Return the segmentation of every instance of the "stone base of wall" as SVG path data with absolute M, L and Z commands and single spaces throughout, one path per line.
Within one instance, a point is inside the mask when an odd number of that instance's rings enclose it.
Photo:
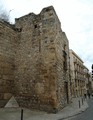
M 5 106 L 10 98 L 11 98 L 12 94 L 10 93 L 0 93 L 0 108 Z
M 28 97 L 26 98 L 21 97 L 20 99 L 19 97 L 16 97 L 17 102 L 19 104 L 20 107 L 24 107 L 29 109 L 36 109 L 37 110 L 45 111 L 50 113 L 57 113 L 58 112 L 58 108 L 53 107 L 51 104 L 45 104 L 41 102 L 41 103 L 36 102 L 35 100 L 32 100 L 32 98 L 28 98 Z M 41 104 L 42 103 L 42 104 Z
M 3 108 L 6 104 L 8 100 L 3 100 L 5 99 L 1 100 L 0 101 L 0 108 Z

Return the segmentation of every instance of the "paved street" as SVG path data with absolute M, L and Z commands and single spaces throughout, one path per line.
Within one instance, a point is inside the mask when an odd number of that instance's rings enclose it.
M 89 99 L 88 102 L 89 106 L 87 110 L 78 115 L 71 118 L 63 119 L 64 120 L 93 120 L 93 98 Z
M 62 119 L 67 118 L 74 115 L 75 116 L 77 114 L 82 113 L 82 111 L 85 111 L 88 107 L 87 101 L 85 99 L 83 106 L 82 103 L 80 109 L 79 106 L 78 102 L 79 103 L 78 101 L 80 100 L 80 101 L 83 99 L 79 98 L 73 98 L 71 103 L 69 104 L 64 108 L 56 114 L 43 112 L 43 111 L 30 110 L 25 108 L 22 109 L 24 110 L 23 114 L 24 112 L 23 117 L 24 119 L 22 120 L 64 120 Z M 15 107 L 16 104 L 13 103 L 17 102 L 13 99 L 15 98 L 12 98 L 5 107 L 6 108 L 0 108 L 0 120 L 20 120 L 21 118 L 21 108 L 17 107 L 19 106 Z M 12 104 L 13 106 L 11 106 Z M 12 107 L 14 106 L 14 108 Z

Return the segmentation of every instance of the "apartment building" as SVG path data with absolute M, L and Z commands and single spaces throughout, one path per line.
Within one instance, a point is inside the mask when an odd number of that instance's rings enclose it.
M 91 94 L 93 90 L 93 83 L 91 74 L 86 66 L 84 66 L 84 74 L 85 72 L 84 76 L 86 84 L 85 89 L 87 90 L 85 91 L 88 95 L 89 92 Z
M 81 59 L 74 51 L 70 49 L 69 56 L 70 54 L 70 80 L 71 84 L 70 82 L 71 91 L 71 95 L 72 97 L 76 97 L 83 96 L 86 88 L 86 84 L 85 80 L 84 69 L 83 61 Z

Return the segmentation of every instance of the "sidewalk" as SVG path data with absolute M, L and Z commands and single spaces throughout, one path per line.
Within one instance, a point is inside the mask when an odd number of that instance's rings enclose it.
M 54 114 L 50 113 L 50 114 L 45 112 L 39 111 L 34 111 L 26 109 L 23 109 L 23 120 L 62 120 L 63 118 L 67 118 L 74 115 L 81 113 L 81 112 L 86 110 L 88 107 L 87 101 L 85 101 L 87 100 L 83 101 L 83 106 L 82 103 L 82 99 L 80 98 L 73 98 L 72 103 L 68 105 L 68 106 L 64 108 L 56 114 Z M 0 120 L 21 120 L 21 108 L 1 108 L 0 111 Z M 79 104 L 79 99 L 80 101 L 80 107 Z

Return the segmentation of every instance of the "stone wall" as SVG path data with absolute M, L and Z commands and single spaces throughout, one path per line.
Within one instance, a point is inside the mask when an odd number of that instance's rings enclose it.
M 50 112 L 56 112 L 65 106 L 69 101 L 69 68 L 69 44 L 66 36 L 64 32 L 62 32 L 60 22 L 53 7 L 52 6 L 45 8 L 41 11 L 41 13 L 37 15 L 36 16 L 33 12 L 20 18 L 16 19 L 15 27 L 1 22 L 0 25 L 0 46 L 1 44 L 0 53 L 0 67 L 1 71 L 0 76 L 0 85 L 3 87 L 0 87 L 0 99 L 5 99 L 5 95 L 9 95 L 8 96 L 7 98 L 8 100 L 12 93 L 15 97 L 20 106 L 25 107 L 38 109 Z
M 52 6 L 47 8 L 43 9 L 39 15 L 35 15 L 34 13 L 29 14 L 18 19 L 16 19 L 16 28 L 20 30 L 21 30 L 20 35 L 20 43 L 18 46 L 16 55 L 15 60 L 16 71 L 15 72 L 15 94 L 20 106 L 24 106 L 26 107 L 35 108 L 48 111 L 52 111 L 52 112 L 61 108 L 67 103 L 67 88 L 66 83 L 68 83 L 68 71 L 67 73 L 68 67 L 68 60 L 67 62 L 68 57 L 68 42 L 66 38 L 65 40 L 64 34 L 61 30 L 61 27 L 60 22 Z M 62 57 L 64 56 L 65 51 L 67 55 L 65 56 L 66 58 Z M 65 64 L 66 70 L 65 67 L 63 72 L 63 69 L 64 63 Z M 63 62 L 63 59 L 65 59 L 66 63 Z M 64 50 L 64 46 L 66 46 L 66 50 Z
M 0 99 L 9 99 L 11 96 L 11 94 L 13 86 L 14 75 L 13 73 L 15 68 L 14 61 L 15 51 L 16 45 L 17 35 L 14 29 L 13 30 L 13 26 L 12 26 L 7 23 L 3 21 L 0 21 Z
M 56 65 L 57 80 L 57 88 L 58 102 L 60 106 L 59 105 L 59 109 L 60 109 L 66 105 L 68 103 L 69 103 L 70 94 L 68 93 L 70 93 L 69 89 L 70 91 L 69 84 L 69 45 L 68 40 L 65 33 L 63 32 L 62 32 L 61 28 L 58 27 L 57 30 L 57 34 L 55 42 L 56 50 L 56 57 L 57 61 L 56 59 L 57 67 Z

